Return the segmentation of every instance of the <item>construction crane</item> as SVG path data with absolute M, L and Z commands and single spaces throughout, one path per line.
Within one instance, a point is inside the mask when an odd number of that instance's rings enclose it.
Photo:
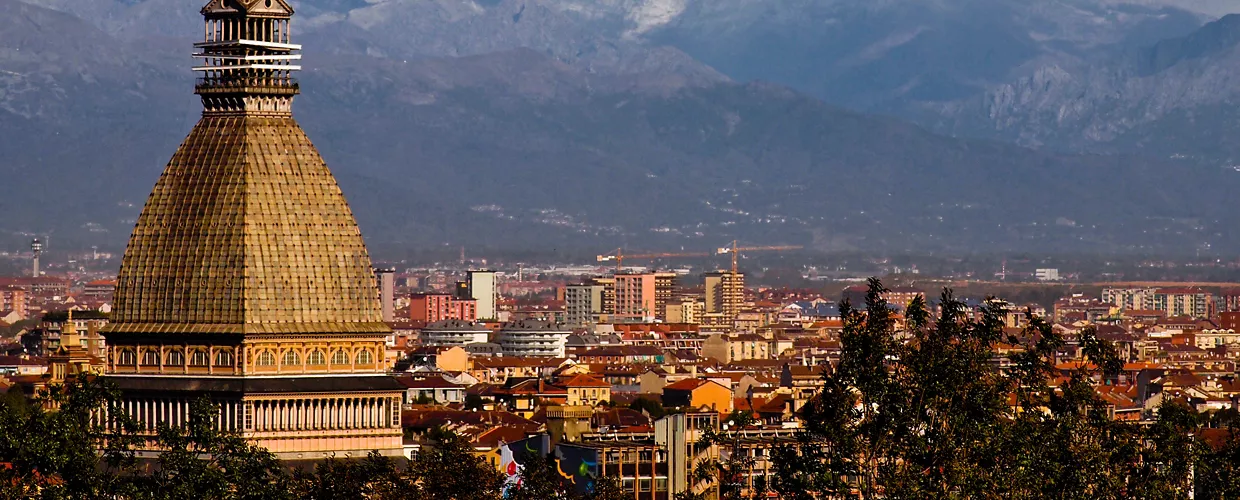
M 770 251 L 786 251 L 803 249 L 803 246 L 796 245 L 778 246 L 766 246 L 744 247 L 738 246 L 738 243 L 735 239 L 730 246 L 717 249 L 716 255 L 731 253 L 731 271 L 734 275 L 738 273 L 738 257 L 741 252 Z
M 607 262 L 615 260 L 617 264 L 616 267 L 617 271 L 621 271 L 624 259 L 649 259 L 672 258 L 703 257 L 708 257 L 713 254 L 706 252 L 672 252 L 660 253 L 638 254 L 624 254 L 622 248 L 618 248 L 610 254 L 597 256 L 597 262 Z

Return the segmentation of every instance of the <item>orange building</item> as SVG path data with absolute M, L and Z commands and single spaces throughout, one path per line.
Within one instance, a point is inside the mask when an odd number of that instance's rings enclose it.
M 691 407 L 696 409 L 707 408 L 719 413 L 730 413 L 733 409 L 733 390 L 713 380 L 690 378 L 663 387 L 663 405 L 667 407 Z
M 29 297 L 25 288 L 15 286 L 0 286 L 0 315 L 11 311 L 24 318 L 28 315 L 28 305 Z

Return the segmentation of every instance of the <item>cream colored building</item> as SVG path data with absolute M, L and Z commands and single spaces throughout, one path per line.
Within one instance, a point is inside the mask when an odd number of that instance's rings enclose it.
M 727 271 L 708 273 L 705 277 L 705 313 L 720 313 L 729 318 L 734 318 L 740 313 L 744 300 L 744 274 Z

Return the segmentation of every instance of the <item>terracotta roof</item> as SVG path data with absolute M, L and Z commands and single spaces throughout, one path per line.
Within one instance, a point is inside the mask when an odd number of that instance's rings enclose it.
M 601 387 L 610 388 L 611 384 L 591 375 L 583 374 L 578 374 L 567 381 L 560 384 L 563 387 L 569 388 L 580 387 Z
M 441 377 L 432 377 L 419 379 L 405 375 L 395 377 L 401 384 L 408 388 L 417 389 L 465 389 L 465 386 L 451 382 Z
M 668 385 L 664 387 L 665 391 L 669 389 L 673 390 L 686 390 L 691 391 L 711 382 L 708 380 L 697 378 L 689 378 Z

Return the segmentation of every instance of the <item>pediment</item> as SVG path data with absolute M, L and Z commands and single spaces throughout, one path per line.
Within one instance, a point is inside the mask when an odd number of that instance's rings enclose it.
M 286 0 L 210 0 L 201 10 L 202 14 L 228 14 L 241 12 L 253 15 L 280 16 L 290 16 L 295 12 Z

